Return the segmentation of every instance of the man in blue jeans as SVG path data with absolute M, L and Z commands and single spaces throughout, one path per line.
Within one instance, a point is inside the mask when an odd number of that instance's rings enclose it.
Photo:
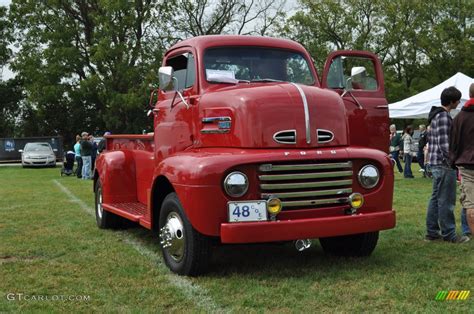
M 92 144 L 89 140 L 89 137 L 87 132 L 82 132 L 81 137 L 82 135 L 81 148 L 81 157 L 83 162 L 82 173 L 82 179 L 84 180 L 91 179 L 91 159 L 92 151 L 93 149 Z
M 432 194 L 428 206 L 426 220 L 427 233 L 425 237 L 425 241 L 434 241 L 440 239 L 453 243 L 463 243 L 469 241 L 469 237 L 457 235 L 454 215 L 454 211 L 456 199 L 456 171 L 450 166 L 448 161 L 449 155 L 449 140 L 452 122 L 449 112 L 457 107 L 460 101 L 461 96 L 461 92 L 454 87 L 450 87 L 443 90 L 441 94 L 441 107 L 433 106 L 429 114 L 428 121 L 431 125 L 431 129 L 429 139 L 429 158 L 433 179 L 433 183 Z

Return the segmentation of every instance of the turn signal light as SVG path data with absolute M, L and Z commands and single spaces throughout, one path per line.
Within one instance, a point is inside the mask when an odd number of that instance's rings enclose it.
M 274 216 L 281 212 L 282 208 L 282 205 L 280 199 L 276 198 L 272 198 L 267 201 L 267 211 L 268 211 L 270 215 Z
M 364 202 L 364 198 L 363 198 L 362 194 L 358 193 L 354 193 L 349 196 L 349 198 L 350 204 L 352 208 L 357 209 L 363 206 Z

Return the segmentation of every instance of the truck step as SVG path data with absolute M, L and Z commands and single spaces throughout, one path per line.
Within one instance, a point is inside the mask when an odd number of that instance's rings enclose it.
M 141 218 L 142 220 L 146 214 L 146 209 L 147 209 L 146 205 L 136 202 L 129 202 L 127 203 L 103 203 L 102 205 L 104 209 L 111 212 L 130 220 L 136 222 L 140 222 Z

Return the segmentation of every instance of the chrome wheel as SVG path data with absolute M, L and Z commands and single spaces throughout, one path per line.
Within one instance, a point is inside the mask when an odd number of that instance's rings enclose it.
M 99 187 L 97 190 L 98 195 L 97 198 L 97 205 L 96 203 L 97 209 L 97 214 L 100 220 L 103 216 L 102 198 L 101 188 Z
M 183 258 L 185 251 L 185 239 L 186 241 L 184 230 L 183 223 L 178 213 L 174 212 L 170 212 L 167 217 L 165 225 L 160 229 L 160 242 L 163 248 L 175 262 L 180 262 Z

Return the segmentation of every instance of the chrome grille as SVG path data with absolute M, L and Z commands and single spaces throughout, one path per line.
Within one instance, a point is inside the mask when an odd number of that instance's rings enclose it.
M 306 163 L 264 164 L 260 165 L 258 176 L 260 184 L 261 197 L 266 199 L 272 196 L 278 197 L 282 200 L 283 210 L 307 209 L 320 207 L 337 206 L 348 203 L 348 197 L 352 192 L 352 162 L 348 161 L 341 162 L 322 162 L 318 163 L 310 162 Z

